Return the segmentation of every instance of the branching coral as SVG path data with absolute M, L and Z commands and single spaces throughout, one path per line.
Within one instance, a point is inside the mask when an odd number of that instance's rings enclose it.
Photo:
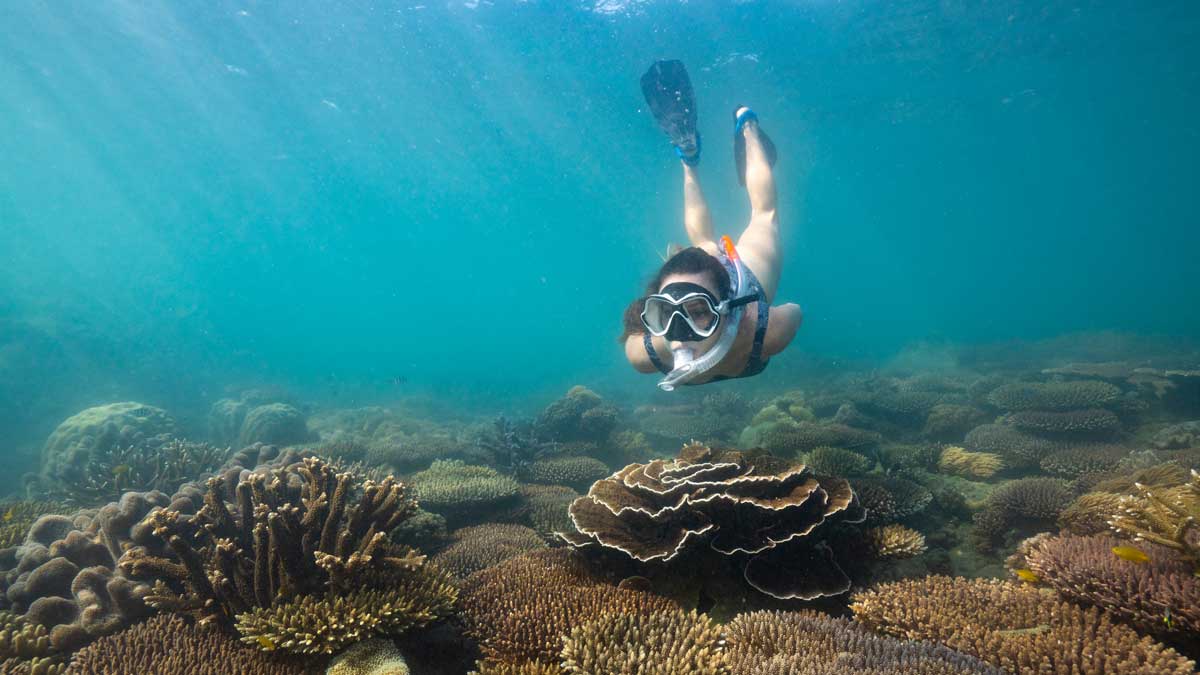
M 911 558 L 926 552 L 925 537 L 919 532 L 901 525 L 893 524 L 866 530 L 866 535 L 872 550 L 878 558 Z
M 502 523 L 489 523 L 457 530 L 452 535 L 455 541 L 434 557 L 432 561 L 459 579 L 463 579 L 471 574 L 526 552 L 546 548 L 546 544 L 535 530 L 521 525 Z
M 1192 469 L 1189 482 L 1179 486 L 1154 488 L 1138 484 L 1139 494 L 1122 499 L 1122 510 L 1110 523 L 1117 532 L 1174 549 L 1200 573 L 1200 473 Z
M 423 508 L 445 516 L 449 521 L 460 522 L 474 520 L 501 506 L 516 500 L 519 490 L 519 484 L 510 477 L 502 475 L 489 467 L 469 465 L 460 460 L 437 460 L 428 469 L 414 474 L 411 478 L 413 489 Z
M 792 612 L 759 611 L 739 615 L 727 625 L 726 656 L 732 675 L 1003 675 L 1003 671 L 974 658 L 935 644 L 902 641 L 891 637 L 876 635 L 849 620 L 832 617 L 809 610 Z
M 29 623 L 20 616 L 3 610 L 0 614 L 0 673 L 38 672 L 48 675 L 56 675 L 65 669 L 65 655 L 57 654 L 50 640 L 49 633 L 43 626 Z
M 960 441 L 966 433 L 984 420 L 984 414 L 979 410 L 971 406 L 952 404 L 937 404 L 930 410 L 921 433 L 927 438 L 939 441 Z
M 1097 473 L 1111 470 L 1117 467 L 1123 459 L 1129 455 L 1129 448 L 1120 445 L 1098 444 L 1085 444 L 1070 446 L 1054 452 L 1042 458 L 1040 465 L 1043 470 L 1052 474 L 1070 478 L 1074 478 L 1089 473 Z
M 970 452 L 961 447 L 949 446 L 942 450 L 937 466 L 941 472 L 976 479 L 986 479 L 991 477 L 1003 467 L 1003 459 L 998 455 L 990 453 Z
M 31 525 L 42 515 L 57 513 L 67 513 L 73 510 L 58 502 L 52 501 L 26 500 L 0 502 L 0 549 L 6 548 L 20 544 L 24 539 Z
M 1035 383 L 1014 383 L 1003 385 L 992 390 L 988 396 L 989 403 L 1001 409 L 1008 411 L 1037 410 L 1050 411 L 1064 411 L 1103 407 L 1116 401 L 1120 394 L 1120 390 L 1111 384 L 1100 381 L 1080 380 L 1076 381 Z
M 774 455 L 785 456 L 823 446 L 831 446 L 852 449 L 867 448 L 878 444 L 881 439 L 879 434 L 839 424 L 810 422 L 802 422 L 791 424 L 781 424 L 770 427 L 760 434 L 761 444 Z
M 490 662 L 477 662 L 476 670 L 468 675 L 562 675 L 562 670 L 557 664 L 546 663 L 535 661 L 529 661 L 520 663 Z
M 1076 535 L 1086 535 L 1104 533 L 1110 530 L 1109 521 L 1121 511 L 1122 495 L 1105 492 L 1088 492 L 1074 499 L 1059 515 L 1058 524 L 1060 528 Z
M 1049 478 L 1035 477 L 1020 479 L 1003 484 L 989 495 L 981 510 L 974 515 L 975 533 L 979 547 L 984 550 L 988 550 L 1017 525 L 1037 527 L 1049 526 L 1056 520 L 1061 512 L 1073 500 L 1073 495 L 1065 481 Z
M 533 529 L 544 537 L 551 538 L 553 533 L 567 531 L 573 527 L 569 512 L 570 504 L 581 495 L 569 487 L 554 485 L 528 485 L 521 488 L 521 495 L 524 502 L 526 519 Z
M 580 440 L 603 441 L 616 426 L 618 419 L 617 409 L 610 404 L 605 403 L 599 395 L 585 387 L 577 385 L 571 388 L 564 397 L 553 402 L 540 413 L 535 421 L 534 426 L 538 436 L 556 441 L 567 441 Z
M 1169 549 L 1146 543 L 1138 544 L 1149 560 L 1138 564 L 1118 557 L 1113 553 L 1113 547 L 1130 546 L 1129 542 L 1106 536 L 1069 536 L 1039 537 L 1023 550 L 1025 567 L 1037 574 L 1041 581 L 1057 591 L 1066 599 L 1106 610 L 1144 632 L 1200 635 L 1200 579 L 1192 575 L 1192 568 Z
M 657 595 L 603 584 L 592 577 L 573 551 L 560 548 L 519 556 L 472 575 L 463 585 L 460 606 L 469 634 L 477 640 L 483 653 L 490 661 L 517 664 L 535 661 L 545 665 L 558 664 L 563 637 L 577 627 L 603 614 L 646 615 L 675 608 L 674 603 Z
M 162 409 L 136 402 L 122 402 L 88 408 L 62 422 L 48 438 L 42 452 L 42 477 L 68 484 L 86 477 L 86 467 L 93 458 L 104 456 L 116 448 L 141 445 L 154 437 L 171 437 L 178 431 L 174 419 Z
M 1113 412 L 1103 409 L 1082 409 L 1073 411 L 1057 412 L 1026 410 L 1010 413 L 1006 418 L 1007 423 L 1026 431 L 1057 435 L 1108 435 L 1120 429 L 1120 421 Z
M 721 630 L 702 615 L 676 608 L 643 614 L 606 613 L 574 628 L 565 640 L 561 655 L 563 668 L 573 675 L 676 675 L 680 673 L 695 675 L 729 675 L 724 662 Z
M 300 662 L 271 656 L 239 644 L 236 640 L 213 628 L 196 625 L 175 614 L 163 614 L 116 634 L 102 638 L 76 654 L 73 659 L 70 672 L 74 675 L 127 675 L 134 673 L 141 675 L 224 675 L 305 675 L 308 671 Z
M 866 523 L 873 525 L 890 523 L 914 515 L 925 509 L 932 500 L 932 493 L 921 485 L 903 478 L 893 477 L 864 477 L 853 480 L 852 485 L 858 495 L 861 505 L 867 511 Z
M 934 577 L 894 582 L 855 595 L 851 607 L 857 620 L 871 628 L 900 638 L 934 641 L 982 659 L 1008 672 L 1054 675 L 1100 675 L 1116 673 L 1131 675 L 1181 675 L 1192 673 L 1194 664 L 1174 651 L 1144 637 L 1095 608 L 1083 609 L 1027 585 L 991 580 Z
M 592 486 L 587 495 L 575 501 L 569 510 L 577 532 L 563 534 L 574 547 L 597 545 L 606 550 L 618 551 L 639 562 L 669 562 L 685 551 L 743 559 L 745 580 L 756 590 L 780 598 L 811 598 L 844 592 L 851 584 L 815 531 L 826 522 L 861 522 L 865 515 L 848 483 L 844 479 L 815 477 L 804 465 L 786 466 L 778 473 L 765 472 L 739 453 L 722 456 L 707 455 L 688 445 L 684 450 L 689 459 L 632 464 Z
M 1058 449 L 1057 444 L 1037 437 L 1010 426 L 997 424 L 985 424 L 972 429 L 964 439 L 964 446 L 970 451 L 994 453 L 1001 455 L 1009 466 L 1017 468 L 1027 466 L 1036 465 L 1042 457 Z
M 157 490 L 170 493 L 185 482 L 215 470 L 226 458 L 230 451 L 206 444 L 172 439 L 166 440 L 159 438 L 153 442 L 116 447 L 104 454 L 93 454 L 87 465 L 84 479 L 60 486 L 59 494 L 80 503 L 96 503 L 119 498 L 124 492 Z
M 874 461 L 858 453 L 840 448 L 823 446 L 814 449 L 806 455 L 805 461 L 814 472 L 824 475 L 845 477 L 859 475 L 867 472 L 873 467 Z
M 592 457 L 582 456 L 573 457 L 557 457 L 538 460 L 527 465 L 519 473 L 522 479 L 532 483 L 562 485 L 584 489 L 609 473 L 608 467 L 601 461 Z

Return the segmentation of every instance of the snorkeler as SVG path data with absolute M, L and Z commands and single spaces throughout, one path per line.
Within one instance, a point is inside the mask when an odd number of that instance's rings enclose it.
M 755 375 L 763 371 L 771 356 L 783 350 L 794 337 L 803 317 L 797 304 L 771 306 L 780 278 L 779 224 L 776 209 L 776 190 L 772 170 L 776 155 L 774 145 L 759 127 L 756 114 L 745 106 L 735 109 L 734 145 L 739 181 L 746 187 L 751 205 L 751 220 L 735 245 L 726 235 L 718 243 L 696 173 L 701 151 L 693 92 L 686 70 L 680 61 L 658 61 L 642 77 L 641 86 L 649 108 L 674 147 L 683 167 L 684 224 L 692 246 L 670 256 L 648 285 L 645 296 L 634 301 L 625 311 L 622 339 L 628 361 L 641 373 L 663 372 L 659 387 L 667 392 L 682 384 L 696 384 Z

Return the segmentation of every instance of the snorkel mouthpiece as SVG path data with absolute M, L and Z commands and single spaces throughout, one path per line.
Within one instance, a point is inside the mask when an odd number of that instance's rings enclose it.
M 662 390 L 668 392 L 673 391 L 677 383 L 680 383 L 691 370 L 694 363 L 694 350 L 687 348 L 679 348 L 672 351 L 673 357 L 674 368 L 663 380 L 658 383 L 658 387 Z

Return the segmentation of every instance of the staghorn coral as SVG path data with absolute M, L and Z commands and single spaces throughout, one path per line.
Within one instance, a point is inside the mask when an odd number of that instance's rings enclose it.
M 762 611 L 740 614 L 726 626 L 726 659 L 732 675 L 1003 675 L 1003 671 L 977 659 L 939 645 L 920 642 L 906 642 L 887 636 L 876 635 L 847 619 L 831 617 L 808 609 L 794 612 Z
M 1143 540 L 1176 550 L 1200 574 L 1200 473 L 1192 469 L 1189 482 L 1175 487 L 1151 487 L 1137 484 L 1138 494 L 1125 497 L 1121 502 L 1122 509 L 1110 522 L 1114 530 L 1138 540 Z
M 873 466 L 874 462 L 861 454 L 840 448 L 823 446 L 814 449 L 805 456 L 805 461 L 812 470 L 820 475 L 838 476 L 842 477 L 859 475 L 868 472 Z
M 1097 473 L 1112 470 L 1129 454 L 1129 449 L 1121 445 L 1098 444 L 1086 444 L 1066 447 L 1043 457 L 1040 463 L 1041 468 L 1048 473 L 1069 478 L 1075 478 L 1088 473 Z
M 952 404 L 938 404 L 931 409 L 927 416 L 921 434 L 927 438 L 937 441 L 960 441 L 966 433 L 984 421 L 985 416 L 983 412 L 971 406 Z
M 324 675 L 409 675 L 410 671 L 404 658 L 391 641 L 377 638 L 358 642 L 334 658 L 326 670 Z
M 469 635 L 478 641 L 482 652 L 489 661 L 516 664 L 536 662 L 546 665 L 558 664 L 563 638 L 578 626 L 603 614 L 645 615 L 677 608 L 675 604 L 665 598 L 645 592 L 611 586 L 595 580 L 572 549 L 559 548 L 521 555 L 472 575 L 464 582 L 460 598 L 460 608 Z
M 1099 675 L 1117 673 L 1132 675 L 1161 675 L 1193 673 L 1193 663 L 1172 650 L 1142 636 L 1095 608 L 1080 608 L 1030 586 L 1004 581 L 933 576 L 922 579 L 891 582 L 855 595 L 851 605 L 856 620 L 877 631 L 905 639 L 934 641 L 984 660 L 1008 672 L 1074 675 Z
M 1023 411 L 1028 410 L 1051 411 L 1067 411 L 1091 408 L 1099 408 L 1116 402 L 1121 393 L 1117 387 L 1105 382 L 1093 380 L 1075 380 L 1077 381 L 1033 383 L 1012 383 L 999 386 L 989 393 L 988 400 L 991 404 L 1005 411 Z
M 526 507 L 526 516 L 529 523 L 537 533 L 547 538 L 553 537 L 553 533 L 567 531 L 573 527 L 569 512 L 570 504 L 581 495 L 571 488 L 555 485 L 529 485 L 521 487 L 521 495 Z
M 118 565 L 130 577 L 155 579 L 154 591 L 145 601 L 156 609 L 193 612 L 210 621 L 232 626 L 236 615 L 301 596 L 361 586 L 369 580 L 408 574 L 422 565 L 424 558 L 392 544 L 386 535 L 417 509 L 403 484 L 390 477 L 382 483 L 358 483 L 348 474 L 339 474 L 320 458 L 308 458 L 279 469 L 257 471 L 238 481 L 232 490 L 218 478 L 208 480 L 202 508 L 192 515 L 168 508 L 153 512 L 149 521 L 155 534 L 167 543 L 174 559 L 138 547 L 125 552 Z
M 505 662 L 479 662 L 476 666 L 477 670 L 468 675 L 562 675 L 562 669 L 556 664 L 551 664 L 533 661 L 514 664 Z
M 978 546 L 985 551 L 999 543 L 1001 538 L 1018 525 L 1029 527 L 1045 527 L 1054 522 L 1062 511 L 1073 499 L 1073 495 L 1066 482 L 1056 479 L 1039 477 L 1014 480 L 1003 484 L 989 495 L 981 510 L 973 516 Z
M 859 497 L 860 503 L 867 513 L 865 522 L 870 525 L 887 524 L 916 514 L 925 509 L 932 500 L 932 493 L 921 485 L 903 478 L 893 477 L 864 477 L 853 480 L 852 486 Z
M 574 457 L 557 457 L 537 460 L 522 468 L 519 474 L 523 480 L 539 484 L 562 485 L 578 488 L 585 488 L 610 473 L 608 467 L 602 462 L 592 457 L 578 456 Z
M 1142 631 L 1151 633 L 1200 635 L 1200 580 L 1192 574 L 1192 568 L 1169 549 L 1148 543 L 1136 544 L 1149 558 L 1148 562 L 1138 564 L 1117 557 L 1111 549 L 1118 546 L 1129 546 L 1130 542 L 1107 536 L 1066 536 L 1038 537 L 1023 549 L 1023 566 L 1037 574 L 1040 580 L 1068 600 L 1101 608 Z
M 1188 479 L 1189 471 L 1176 463 L 1168 462 L 1138 469 L 1130 472 L 1117 469 L 1107 472 L 1082 476 L 1076 483 L 1093 491 L 1126 494 L 1132 494 L 1138 490 L 1137 485 L 1152 487 L 1170 487 L 1184 484 Z
M 944 473 L 975 479 L 986 479 L 991 477 L 998 471 L 1003 468 L 1003 459 L 998 455 L 990 453 L 970 452 L 961 447 L 949 446 L 943 449 L 938 461 L 938 469 Z
M 880 461 L 889 472 L 904 471 L 915 469 L 926 470 L 935 469 L 941 454 L 941 446 L 934 444 L 896 444 L 892 443 L 881 446 Z
M 503 505 L 516 501 L 520 486 L 516 481 L 488 467 L 469 465 L 460 460 L 437 460 L 427 469 L 413 475 L 410 481 L 422 507 L 446 517 L 448 521 L 461 522 L 476 519 Z
M 73 511 L 64 504 L 53 501 L 31 500 L 13 500 L 0 503 L 0 549 L 18 545 L 24 540 L 27 532 L 34 522 L 43 515 Z
M 308 671 L 300 662 L 272 656 L 241 645 L 234 639 L 215 629 L 194 624 L 175 614 L 162 614 L 126 630 L 100 639 L 74 655 L 70 670 L 73 675 L 179 675 L 305 675 Z
M 1107 435 L 1120 430 L 1120 421 L 1114 413 L 1108 410 L 1096 408 L 1060 412 L 1038 411 L 1030 410 L 1013 412 L 1006 416 L 1006 422 L 1014 427 L 1027 431 L 1055 435 Z
M 779 598 L 811 598 L 845 592 L 851 583 L 819 536 L 809 536 L 827 521 L 857 523 L 866 516 L 845 479 L 815 477 L 804 465 L 783 466 L 779 472 L 760 472 L 763 462 L 734 453 L 714 457 L 706 448 L 688 445 L 683 452 L 690 458 L 630 465 L 606 479 L 596 482 L 585 496 L 576 500 L 569 509 L 576 531 L 561 534 L 566 541 L 576 547 L 597 545 L 604 550 L 618 551 L 637 562 L 668 562 L 685 552 L 744 560 L 743 576 L 758 591 Z
M 127 491 L 143 492 L 155 490 L 169 493 L 197 476 L 212 472 L 225 460 L 230 450 L 217 448 L 207 444 L 157 437 L 146 443 L 116 447 L 103 454 L 93 454 L 86 466 L 85 477 L 72 483 L 55 485 L 52 492 L 66 499 L 85 504 L 92 504 L 118 498 Z
M 574 628 L 565 640 L 561 654 L 563 669 L 574 675 L 671 675 L 682 673 L 698 675 L 729 675 L 723 658 L 721 630 L 702 615 L 680 609 L 668 609 L 645 614 L 605 613 Z
M 526 552 L 546 548 L 546 544 L 536 531 L 522 525 L 502 523 L 488 523 L 458 530 L 452 533 L 453 543 L 433 557 L 433 562 L 460 580 L 476 572 Z
M 866 531 L 866 536 L 873 553 L 879 558 L 896 558 L 900 559 L 914 557 L 926 552 L 926 544 L 924 535 L 910 528 L 900 525 L 893 524 L 880 527 L 871 528 Z
M 291 444 L 304 443 L 312 440 L 313 435 L 309 432 L 304 414 L 294 407 L 283 403 L 271 403 L 252 408 L 246 413 L 239 431 L 238 446 L 244 446 L 260 443 L 284 446 Z
M 379 588 L 361 588 L 318 596 L 302 595 L 287 601 L 256 607 L 236 617 L 236 625 L 242 642 L 269 651 L 279 650 L 303 654 L 333 654 L 359 641 L 377 636 L 396 635 L 428 624 L 450 612 L 457 598 L 457 590 L 449 576 L 432 565 L 422 565 L 408 572 L 393 575 Z
M 977 452 L 984 452 L 998 454 L 1003 457 L 1007 466 L 1018 468 L 1036 465 L 1042 457 L 1059 448 L 1055 443 L 1032 435 L 1008 425 L 992 424 L 985 424 L 974 428 L 966 436 L 963 443 L 966 449 Z
M 1110 530 L 1109 521 L 1120 512 L 1122 495 L 1106 492 L 1090 492 L 1079 496 L 1064 508 L 1057 519 L 1059 527 L 1073 534 L 1086 535 L 1104 533 Z

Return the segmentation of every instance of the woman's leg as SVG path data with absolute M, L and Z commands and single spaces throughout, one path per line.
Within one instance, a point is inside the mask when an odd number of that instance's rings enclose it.
M 773 300 L 779 283 L 781 259 L 779 241 L 779 224 L 776 209 L 777 194 L 772 169 L 760 139 L 757 121 L 752 119 L 745 122 L 741 131 L 745 139 L 746 158 L 745 165 L 745 182 L 752 209 L 750 222 L 737 243 L 738 252 L 744 262 L 757 277 L 763 287 L 768 302 Z
M 683 185 L 684 189 L 684 222 L 689 240 L 693 246 L 701 247 L 711 255 L 715 255 L 717 249 L 711 214 L 699 184 L 696 168 L 681 161 L 684 173 Z

